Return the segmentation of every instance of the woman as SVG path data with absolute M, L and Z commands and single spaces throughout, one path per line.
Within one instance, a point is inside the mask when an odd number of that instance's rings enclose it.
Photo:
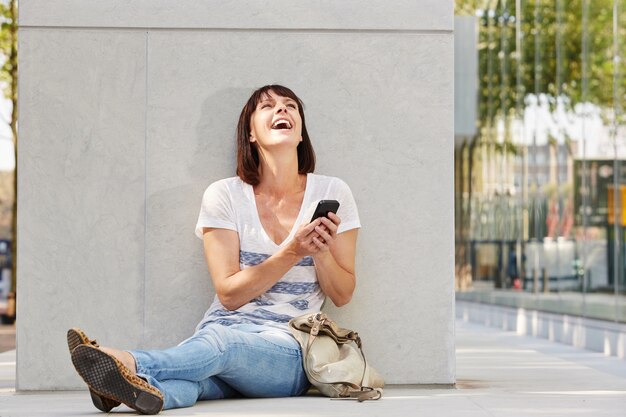
M 203 240 L 206 259 L 216 294 L 215 299 L 191 338 L 170 349 L 158 351 L 122 351 L 99 346 L 78 329 L 68 331 L 68 341 L 74 366 L 90 388 L 94 406 L 107 412 L 122 402 L 141 413 L 156 414 L 162 409 L 191 406 L 198 400 L 236 397 L 276 397 L 301 395 L 310 387 L 302 366 L 301 349 L 288 330 L 287 323 L 293 317 L 320 310 L 326 296 L 338 307 L 350 302 L 356 283 L 354 270 L 357 233 L 360 224 L 355 203 L 348 186 L 339 179 L 314 174 L 315 156 L 306 128 L 302 102 L 289 88 L 270 84 L 255 91 L 242 110 L 237 129 L 238 159 L 237 176 L 214 182 L 205 191 L 195 232 Z M 318 200 L 334 199 L 340 202 L 339 212 L 309 222 Z

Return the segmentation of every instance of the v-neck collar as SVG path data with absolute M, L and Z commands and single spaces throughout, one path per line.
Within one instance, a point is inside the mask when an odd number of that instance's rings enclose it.
M 254 213 L 253 217 L 257 224 L 257 226 L 265 239 L 277 248 L 281 247 L 292 239 L 302 221 L 302 218 L 309 204 L 308 199 L 309 194 L 312 187 L 310 183 L 313 174 L 308 173 L 306 179 L 305 189 L 298 215 L 287 237 L 283 241 L 278 244 L 272 240 L 266 231 L 260 219 L 253 186 L 247 183 L 244 183 L 249 197 L 252 203 Z

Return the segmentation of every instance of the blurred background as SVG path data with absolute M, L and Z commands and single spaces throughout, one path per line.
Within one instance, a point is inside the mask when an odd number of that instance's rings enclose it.
M 456 267 L 455 280 L 457 299 L 545 311 L 626 323 L 626 117 L 624 113 L 626 98 L 626 14 L 621 0 L 455 0 L 455 195 Z
M 15 292 L 16 284 L 14 278 L 15 259 L 14 254 L 15 242 L 16 184 L 17 114 L 17 0 L 0 0 L 0 177 L 0 324 L 12 324 L 15 320 Z M 0 352 L 14 345 L 14 329 L 0 327 Z

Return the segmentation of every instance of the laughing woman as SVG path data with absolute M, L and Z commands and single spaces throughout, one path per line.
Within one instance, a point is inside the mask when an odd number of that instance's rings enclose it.
M 212 183 L 205 191 L 195 232 L 203 241 L 206 260 L 216 294 L 214 301 L 197 327 L 194 335 L 177 346 L 164 350 L 136 350 L 124 351 L 101 347 L 76 328 L 68 330 L 68 342 L 74 366 L 89 387 L 93 404 L 105 413 L 122 403 L 144 414 L 155 414 L 164 409 L 190 406 L 201 400 L 240 397 L 280 397 L 301 395 L 310 387 L 303 369 L 300 345 L 290 334 L 287 324 L 291 318 L 320 310 L 327 296 L 338 307 L 350 302 L 355 286 L 355 256 L 357 232 L 360 225 L 357 209 L 350 190 L 344 182 L 336 178 L 314 174 L 315 156 L 306 127 L 302 101 L 289 89 L 279 85 L 269 85 L 255 91 L 242 109 L 237 128 L 237 176 Z M 336 199 L 341 203 L 337 214 L 330 213 L 311 222 L 311 214 L 318 200 Z

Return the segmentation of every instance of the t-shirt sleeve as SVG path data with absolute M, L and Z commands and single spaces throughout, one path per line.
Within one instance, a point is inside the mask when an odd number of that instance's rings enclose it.
M 337 178 L 335 180 L 333 193 L 336 193 L 338 201 L 341 203 L 337 213 L 341 220 L 337 233 L 341 233 L 353 229 L 361 227 L 357 206 L 352 193 L 348 185 L 343 181 Z
M 223 181 L 219 181 L 210 185 L 204 192 L 199 215 L 195 230 L 196 237 L 203 238 L 202 228 L 219 228 L 237 231 L 235 215 L 229 190 L 227 184 Z

